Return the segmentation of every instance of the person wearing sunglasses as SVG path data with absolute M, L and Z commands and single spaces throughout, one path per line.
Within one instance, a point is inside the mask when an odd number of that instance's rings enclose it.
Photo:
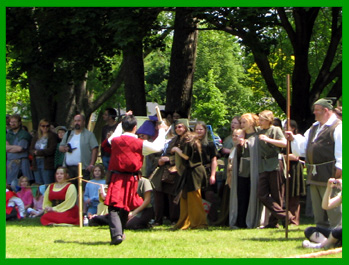
M 50 184 L 54 182 L 54 158 L 55 152 L 57 145 L 57 135 L 50 130 L 50 122 L 46 119 L 42 119 L 39 123 L 38 129 L 36 135 L 32 138 L 30 149 L 30 153 L 33 157 L 32 164 L 32 168 L 34 175 L 36 184 Z

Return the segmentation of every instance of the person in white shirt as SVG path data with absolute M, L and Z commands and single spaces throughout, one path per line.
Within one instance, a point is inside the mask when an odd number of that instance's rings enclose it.
M 317 121 L 305 132 L 304 136 L 300 135 L 295 135 L 290 131 L 285 132 L 287 139 L 291 141 L 291 146 L 293 153 L 297 156 L 302 156 L 306 157 L 307 169 L 308 173 L 307 182 L 310 186 L 310 191 L 315 222 L 318 227 L 328 227 L 333 228 L 340 222 L 342 213 L 341 206 L 334 209 L 326 210 L 322 209 L 321 204 L 326 188 L 327 181 L 331 178 L 341 178 L 342 174 L 342 122 L 337 117 L 333 111 L 332 100 L 320 99 L 314 103 L 314 114 Z
M 74 130 L 70 130 L 66 132 L 60 144 L 59 151 L 66 154 L 62 165 L 68 167 L 69 177 L 75 179 L 71 182 L 77 187 L 77 180 L 76 178 L 79 174 L 78 169 L 78 165 L 81 161 L 82 165 L 82 173 L 84 179 L 90 179 L 90 173 L 93 168 L 98 156 L 98 148 L 99 146 L 94 133 L 85 128 L 85 116 L 81 114 L 77 114 L 74 118 L 73 125 L 74 123 Z M 86 182 L 83 182 L 83 189 L 85 188 Z

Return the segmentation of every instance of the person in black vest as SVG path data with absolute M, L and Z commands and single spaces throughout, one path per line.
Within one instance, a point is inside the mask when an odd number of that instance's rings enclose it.
M 307 182 L 310 186 L 310 191 L 315 222 L 316 226 L 321 227 L 328 227 L 333 228 L 338 225 L 341 219 L 342 211 L 341 206 L 330 210 L 324 210 L 321 206 L 323 197 L 325 192 L 328 179 L 333 178 L 341 178 L 342 174 L 342 122 L 338 119 L 333 110 L 332 101 L 327 99 L 320 99 L 314 103 L 314 114 L 317 121 L 305 132 L 304 137 L 300 135 L 295 135 L 289 131 L 286 132 L 286 136 L 291 142 L 292 152 L 299 156 L 305 156 L 306 158 L 308 175 Z

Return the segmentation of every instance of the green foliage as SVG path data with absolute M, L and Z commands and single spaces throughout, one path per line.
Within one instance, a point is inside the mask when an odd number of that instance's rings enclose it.
M 13 114 L 17 113 L 22 115 L 24 117 L 29 118 L 31 117 L 30 108 L 30 99 L 29 90 L 25 88 L 21 88 L 20 85 L 11 86 L 10 81 L 6 79 L 6 114 Z
M 6 9 L 7 79 L 6 87 L 7 91 L 6 112 L 12 112 L 16 107 L 29 116 L 30 106 L 27 79 L 28 71 L 41 73 L 45 69 L 44 79 L 36 78 L 47 84 L 47 90 L 53 93 L 62 88 L 62 84 L 81 80 L 88 71 L 87 88 L 92 100 L 103 94 L 114 81 L 121 62 L 122 49 L 142 38 L 145 50 L 156 49 L 145 58 L 146 101 L 154 101 L 160 104 L 165 104 L 167 82 L 171 52 L 172 34 L 165 39 L 158 38 L 165 28 L 172 28 L 174 15 L 173 9 L 153 8 L 142 7 L 138 8 L 85 8 L 71 7 L 67 8 L 45 7 L 11 7 Z M 263 77 L 255 62 L 255 58 L 251 53 L 251 44 L 256 43 L 258 52 L 268 55 L 266 64 L 272 68 L 272 78 L 282 96 L 286 95 L 286 75 L 294 70 L 294 50 L 284 28 L 280 26 L 275 8 L 262 7 L 258 8 L 195 8 L 196 15 L 203 23 L 199 25 L 213 30 L 200 30 L 197 51 L 196 69 L 194 77 L 192 116 L 211 124 L 224 135 L 229 131 L 229 124 L 231 117 L 247 112 L 259 112 L 264 109 L 269 109 L 282 119 L 285 115 L 270 93 Z M 318 77 L 325 58 L 328 54 L 328 45 L 331 39 L 332 8 L 321 8 L 315 23 L 309 47 L 309 71 L 312 86 Z M 117 101 L 125 105 L 121 89 L 100 108 L 107 106 L 116 106 Z M 334 55 L 334 63 L 330 65 L 332 69 L 342 61 L 341 41 Z M 286 8 L 291 12 L 286 12 L 290 25 L 295 30 L 293 8 Z M 321 92 L 321 96 L 326 96 L 331 87 L 337 81 L 334 79 L 326 84 L 326 88 Z M 336 26 L 341 22 L 341 11 Z M 225 33 L 216 29 L 226 30 Z
M 209 8 L 198 8 L 198 17 L 204 19 L 203 23 L 209 22 L 211 27 L 218 29 L 222 29 L 229 26 L 229 33 L 239 37 L 238 41 L 250 51 L 250 48 L 246 41 L 253 37 L 253 34 L 260 36 L 262 50 L 266 53 L 268 53 L 271 45 L 275 44 L 276 42 L 272 35 L 269 34 L 269 29 L 274 27 L 277 20 L 276 12 L 268 7 L 257 7 L 259 8 L 251 7 L 213 7 Z
M 194 77 L 194 89 L 193 93 L 194 97 L 192 110 L 194 118 L 200 113 L 200 118 L 209 124 L 210 123 L 214 126 L 214 130 L 222 136 L 229 134 L 231 118 L 236 115 L 240 115 L 250 109 L 251 105 L 250 99 L 252 92 L 246 84 L 247 76 L 243 67 L 243 60 L 241 54 L 241 50 L 236 38 L 224 32 L 209 30 L 204 30 L 199 32 L 197 52 L 196 69 Z M 207 89 L 211 89 L 212 102 L 206 99 Z M 215 107 L 219 108 L 213 111 L 220 113 L 212 117 L 211 113 Z M 203 108 L 207 108 L 206 112 Z
M 158 50 L 160 49 L 155 50 L 146 57 L 144 62 L 145 72 L 145 82 L 146 98 L 148 102 L 156 102 L 159 104 L 165 104 L 166 95 L 167 81 L 169 76 L 170 54 L 170 49 L 169 47 L 163 51 Z
M 325 60 L 325 57 L 329 55 L 329 51 L 328 50 L 331 39 L 331 34 L 333 31 L 329 25 L 333 24 L 332 23 L 332 8 L 326 7 L 321 9 L 317 18 L 317 21 L 314 25 L 313 34 L 310 42 L 309 55 L 309 72 L 312 79 L 311 81 L 313 85 L 318 76 L 323 65 Z M 331 65 L 331 71 L 333 71 L 333 68 L 338 64 L 342 62 L 342 43 L 341 40 L 334 53 L 334 57 L 333 61 Z M 334 84 L 336 80 L 332 80 L 321 93 L 320 97 L 326 97 Z M 337 27 L 339 23 L 342 23 L 342 16 L 339 16 L 336 27 Z
M 111 32 L 106 32 L 106 28 L 104 25 L 108 22 L 107 9 L 101 8 L 65 8 L 47 7 L 31 8 L 27 7 L 23 8 L 15 7 L 17 8 L 7 8 L 6 13 L 7 24 L 6 33 L 6 44 L 12 48 L 7 55 L 8 58 L 13 58 L 16 62 L 16 67 L 10 67 L 9 72 L 10 76 L 19 75 L 23 73 L 40 74 L 42 66 L 47 72 L 51 72 L 50 76 L 46 75 L 41 81 L 50 89 L 53 94 L 62 87 L 62 82 L 79 81 L 83 80 L 86 73 L 94 67 L 99 67 L 107 73 L 111 67 L 107 58 L 115 54 L 116 50 L 110 38 Z
M 158 9 L 140 8 L 85 8 L 81 7 L 57 8 L 40 7 L 38 8 L 7 8 L 7 44 L 13 47 L 11 52 L 6 55 L 15 59 L 21 67 L 10 70 L 26 72 L 31 69 L 33 64 L 47 65 L 47 67 L 52 67 L 54 72 L 59 72 L 57 83 L 64 79 L 82 80 L 86 72 L 91 71 L 93 67 L 99 67 L 101 72 L 108 78 L 108 73 L 113 68 L 110 59 L 135 40 L 151 34 L 147 26 L 153 22 L 153 17 L 157 17 Z
M 206 78 L 203 78 L 196 82 L 195 82 L 193 91 L 194 95 L 194 104 L 195 108 L 193 108 L 192 113 L 192 118 L 199 120 L 205 121 L 206 123 L 211 125 L 215 128 L 223 126 L 228 121 L 224 120 L 227 113 L 227 110 L 225 105 L 223 93 L 218 89 L 216 85 L 218 76 L 214 76 L 212 68 L 211 70 L 209 70 Z
M 291 113 L 293 118 L 299 123 L 301 133 L 310 126 L 313 120 L 311 109 L 312 102 L 321 96 L 328 96 L 340 98 L 342 94 L 342 61 L 341 57 L 342 37 L 342 7 L 308 7 L 273 8 L 267 7 L 257 8 L 251 7 L 243 8 L 239 7 L 219 8 L 202 8 L 198 17 L 203 19 L 210 27 L 224 31 L 237 37 L 244 48 L 247 60 L 252 59 L 253 63 L 247 63 L 245 69 L 249 69 L 254 62 L 258 64 L 264 81 L 256 83 L 251 82 L 249 86 L 255 88 L 252 100 L 251 108 L 258 107 L 262 109 L 270 108 L 280 117 L 283 112 L 277 110 L 274 100 L 282 110 L 286 112 L 285 83 L 287 73 L 292 76 L 292 104 Z M 294 67 L 288 68 L 293 65 L 287 59 L 285 64 L 282 63 L 284 54 L 289 59 L 291 55 L 295 56 Z M 256 94 L 259 98 L 253 98 Z
M 111 8 L 108 12 L 109 21 L 106 25 L 106 29 L 108 30 L 114 44 L 120 49 L 126 48 L 139 40 L 144 40 L 145 47 L 152 46 L 156 47 L 162 43 L 153 43 L 154 37 L 157 33 L 156 31 L 151 31 L 152 28 L 157 28 L 158 26 L 156 22 L 157 17 L 162 8 L 134 7 L 127 7 L 123 8 L 117 7 L 119 8 Z
M 11 79 L 13 80 L 6 79 L 6 114 L 13 114 L 17 113 L 22 115 L 22 116 L 30 119 L 31 115 L 30 110 L 31 110 L 30 105 L 30 99 L 29 90 L 26 83 L 26 76 L 23 74 L 16 79 Z M 6 73 L 8 73 L 8 69 L 10 65 L 15 61 L 11 60 L 7 60 L 6 65 Z
M 39 7 L 35 8 L 29 7 L 22 8 L 18 7 L 11 7 L 6 10 L 7 27 L 6 32 L 7 58 L 11 58 L 15 61 L 8 69 L 8 79 L 15 80 L 24 75 L 29 77 L 31 81 L 35 80 L 40 87 L 35 85 L 35 89 L 45 88 L 45 93 L 50 93 L 49 97 L 52 101 L 50 112 L 56 112 L 54 101 L 63 90 L 67 88 L 67 84 L 71 84 L 73 91 L 68 91 L 76 97 L 70 97 L 73 109 L 91 112 L 96 110 L 98 104 L 84 104 L 87 102 L 94 103 L 93 100 L 106 91 L 115 80 L 121 61 L 121 51 L 140 39 L 144 41 L 144 47 L 156 47 L 161 46 L 162 41 L 155 41 L 157 32 L 150 29 L 159 27 L 154 22 L 161 8 L 103 8 L 81 7 Z M 125 105 L 124 97 L 120 96 L 121 88 L 116 95 L 108 99 L 107 105 L 115 105 L 115 101 L 122 101 L 121 105 Z M 88 72 L 87 91 L 80 85 Z M 45 113 L 46 116 L 57 117 L 56 113 Z M 130 73 L 133 69 L 127 69 Z M 32 111 L 38 112 L 37 108 Z
M 147 102 L 156 102 L 159 104 L 165 104 L 167 83 L 169 76 L 170 61 L 173 36 L 172 34 L 167 34 L 165 38 L 161 38 L 161 44 L 150 52 L 144 59 L 145 77 L 145 82 L 146 98 Z M 173 12 L 164 11 L 159 13 L 157 20 L 158 26 L 162 28 L 169 28 L 173 27 L 174 21 L 174 16 Z M 153 31 L 155 36 L 162 36 L 165 32 L 154 27 Z M 159 41 L 154 42 L 159 44 Z
M 252 107 L 251 112 L 257 113 L 263 110 L 268 109 L 274 112 L 275 117 L 279 117 L 281 119 L 285 119 L 286 115 L 285 114 L 269 92 L 266 84 L 261 74 L 260 70 L 255 63 L 251 59 L 252 65 L 246 70 L 249 74 L 249 84 L 253 92 L 253 95 L 250 100 L 256 103 Z M 285 73 L 291 73 L 294 66 L 294 56 L 285 54 L 282 49 L 275 49 L 270 53 L 269 58 L 270 63 L 273 70 L 273 75 L 275 80 L 279 85 L 279 90 L 284 96 L 286 99 L 286 92 L 287 88 L 286 81 L 286 77 Z
M 120 57 L 118 55 L 111 59 L 113 62 L 111 71 L 107 73 L 100 70 L 102 69 L 96 67 L 92 69 L 89 73 L 87 79 L 86 86 L 92 96 L 91 99 L 92 101 L 96 99 L 101 95 L 106 92 L 106 91 L 112 84 L 118 72 L 118 68 L 120 65 Z M 124 87 L 123 85 L 94 112 L 97 114 L 101 111 L 108 107 L 119 108 L 123 109 L 126 105 L 124 91 Z

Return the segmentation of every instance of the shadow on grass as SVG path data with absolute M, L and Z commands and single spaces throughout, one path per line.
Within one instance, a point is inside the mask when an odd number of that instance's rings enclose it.
M 303 232 L 303 229 L 299 228 L 292 228 L 288 230 L 287 239 L 286 237 L 286 233 L 285 229 L 267 229 L 274 234 L 279 234 L 280 236 L 280 238 L 276 238 L 272 237 L 268 238 L 262 237 L 248 238 L 242 240 L 248 241 L 252 241 L 269 242 L 276 241 L 274 240 L 281 241 L 285 241 L 283 242 L 292 241 L 298 241 L 302 242 L 305 238 L 304 236 L 299 237 L 292 237 L 292 234 L 296 233 Z
M 257 229 L 257 231 L 266 231 L 280 233 L 285 233 L 286 228 L 285 228 L 281 225 L 279 225 L 279 228 L 253 228 L 251 229 L 245 228 L 245 230 L 252 230 Z M 303 224 L 303 222 L 300 226 L 292 225 L 288 226 L 288 232 L 295 232 L 304 231 L 303 227 L 302 226 L 307 224 Z M 313 222 L 312 224 L 311 222 L 310 224 L 314 226 Z M 236 230 L 240 230 L 242 229 L 238 229 Z
M 61 244 L 69 244 L 73 243 L 73 244 L 90 245 L 110 245 L 110 241 L 97 241 L 89 242 L 73 241 L 57 240 L 55 240 L 54 243 Z
M 314 225 L 314 217 L 301 216 L 300 220 L 300 224 L 303 225 Z
M 261 238 L 246 238 L 241 240 L 246 241 L 250 241 L 267 242 L 279 241 L 283 242 L 294 241 L 302 242 L 304 239 L 304 237 L 288 238 L 265 238 L 259 237 Z
M 40 218 L 27 218 L 19 220 L 6 221 L 6 226 L 14 226 L 35 227 L 43 227 L 40 222 Z M 180 230 L 172 230 L 172 225 L 168 224 L 164 224 L 164 225 L 152 227 L 148 229 L 131 230 L 134 232 L 149 232 L 153 233 L 169 231 L 168 232 L 182 231 Z M 229 227 L 219 226 L 209 226 L 208 229 L 202 229 L 209 232 L 222 231 L 240 231 L 246 229 L 240 229 L 234 230 Z M 301 225 L 307 225 L 314 226 L 313 218 L 307 217 L 301 217 Z M 289 226 L 288 231 L 290 233 L 303 231 L 303 229 L 293 226 Z M 285 230 L 280 228 L 281 229 L 268 229 L 268 231 L 275 233 L 281 233 L 279 234 L 285 233 Z M 110 228 L 107 226 L 90 226 L 96 229 L 103 230 L 107 230 Z M 188 230 L 194 231 L 195 230 L 190 229 Z M 75 226 L 78 227 L 80 226 Z M 201 230 L 196 230 L 199 231 Z
M 109 230 L 109 227 L 105 225 L 106 226 L 88 226 L 90 227 L 97 228 L 95 229 L 102 230 Z
M 130 230 L 128 231 L 139 232 L 178 232 L 183 231 L 181 232 L 190 231 L 203 231 L 207 232 L 224 231 L 229 231 L 233 230 L 228 227 L 212 227 L 196 229 L 189 228 L 184 230 L 178 229 L 173 229 L 173 226 L 169 226 L 163 225 L 161 226 L 154 227 L 147 229 Z M 128 230 L 127 228 L 126 230 Z
M 233 231 L 230 227 L 212 226 L 208 226 L 208 228 L 194 229 L 189 228 L 188 231 L 201 231 L 199 230 L 212 232 L 215 231 Z M 187 230 L 176 229 L 172 229 L 173 226 L 169 225 L 163 225 L 159 226 L 153 227 L 149 229 L 142 230 L 140 231 L 144 231 L 148 230 L 157 232 L 157 231 L 161 232 L 166 231 L 176 232 L 174 231 L 185 231 Z
M 17 226 L 42 226 L 42 224 L 40 222 L 40 218 L 24 218 L 26 219 L 14 220 L 10 221 L 6 221 L 6 226 L 12 226 L 10 225 Z

